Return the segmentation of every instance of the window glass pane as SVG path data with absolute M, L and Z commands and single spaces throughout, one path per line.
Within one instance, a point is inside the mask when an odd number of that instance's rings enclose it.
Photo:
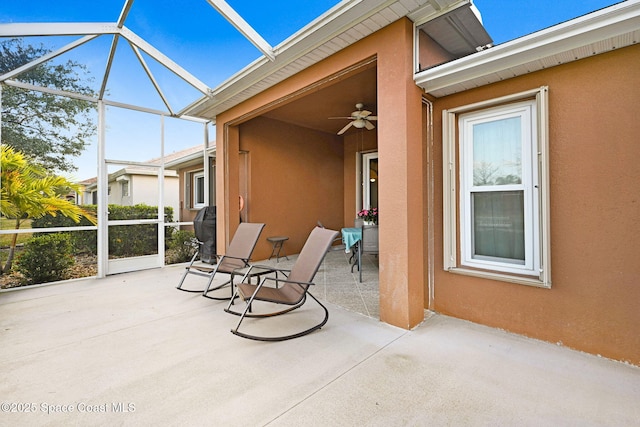
M 478 259 L 499 258 L 504 261 L 523 264 L 525 259 L 524 214 L 524 191 L 519 191 L 472 193 L 473 253 L 473 258 Z
M 475 124 L 473 126 L 473 186 L 499 185 L 522 184 L 522 167 L 521 118 L 519 116 Z
M 369 190 L 369 208 L 378 207 L 378 159 L 376 158 L 370 160 L 369 165 L 369 184 L 368 182 Z
M 196 203 L 199 204 L 203 204 L 204 202 L 204 176 L 200 175 L 201 176 L 196 176 L 195 181 L 195 195 Z

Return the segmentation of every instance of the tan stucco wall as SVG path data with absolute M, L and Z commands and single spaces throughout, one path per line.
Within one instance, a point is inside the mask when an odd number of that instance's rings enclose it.
M 200 164 L 181 169 L 178 171 L 179 177 L 179 184 L 178 188 L 180 212 L 179 220 L 184 222 L 189 221 L 193 221 L 199 209 L 191 208 L 186 194 L 187 184 L 186 180 L 190 178 L 191 173 L 199 171 L 203 171 L 203 166 Z M 190 187 L 191 194 L 194 190 Z M 185 227 L 187 229 L 192 229 L 192 227 Z M 193 194 L 192 194 L 188 197 L 193 197 Z
M 380 173 L 386 176 L 379 186 L 380 212 L 380 305 L 381 320 L 405 328 L 413 327 L 424 319 L 423 295 L 426 272 L 424 264 L 424 232 L 420 222 L 424 218 L 423 175 L 425 155 L 422 137 L 424 128 L 421 113 L 421 92 L 412 80 L 413 60 L 413 24 L 407 19 L 402 19 L 275 86 L 258 94 L 251 99 L 217 116 L 216 121 L 217 159 L 218 248 L 224 248 L 238 223 L 237 212 L 239 159 L 237 154 L 246 137 L 245 130 L 238 125 L 267 110 L 289 95 L 355 64 L 373 57 L 377 58 L 378 92 L 378 145 Z M 251 178 L 253 184 L 258 181 L 272 193 L 277 191 L 278 173 L 272 167 L 269 174 Z M 299 184 L 299 191 L 308 187 L 304 180 L 292 174 L 287 178 Z M 339 208 L 340 221 L 350 216 L 341 200 Z M 251 156 L 252 176 L 256 171 L 254 165 L 258 156 Z M 280 231 L 274 228 L 266 230 L 265 235 Z M 266 217 L 252 215 L 250 219 L 257 221 Z M 256 255 L 261 254 L 265 245 L 260 245 Z M 341 188 L 335 188 L 337 192 L 344 191 L 344 181 Z M 252 207 L 258 209 L 256 201 L 251 200 Z M 259 194 L 253 187 L 250 193 Z
M 380 37 L 378 49 L 378 116 L 384 119 L 378 127 L 379 168 L 386 178 L 380 181 L 379 192 L 380 244 L 380 316 L 382 320 L 397 326 L 408 328 L 415 326 L 424 319 L 424 286 L 426 275 L 424 244 L 425 236 L 422 221 L 425 216 L 424 183 L 424 171 L 426 159 L 423 142 L 424 124 L 422 120 L 422 94 L 412 79 L 413 59 L 413 24 L 408 20 L 401 20 L 387 28 L 394 33 Z
M 640 46 L 633 46 L 444 98 L 435 101 L 434 127 L 435 187 L 435 292 L 434 309 L 439 312 L 612 358 L 640 365 L 640 263 L 637 258 L 640 253 L 640 125 L 637 106 L 640 99 Z M 544 289 L 447 273 L 442 269 L 442 141 L 441 110 L 536 88 L 544 85 L 549 87 L 551 234 L 552 289 Z
M 418 62 L 418 69 L 423 70 L 443 63 L 455 59 L 455 56 L 452 55 L 443 48 L 423 31 L 419 31 Z
M 249 196 L 246 201 L 249 222 L 258 222 L 266 224 L 254 253 L 254 259 L 265 259 L 271 254 L 272 246 L 265 239 L 270 236 L 289 236 L 284 248 L 287 254 L 299 253 L 309 234 L 320 220 L 326 228 L 339 229 L 342 225 L 343 199 L 343 153 L 341 139 L 334 135 L 305 128 L 270 119 L 259 117 L 240 125 L 240 150 L 248 152 L 250 169 L 249 182 Z
M 636 259 L 640 249 L 638 185 L 640 181 L 640 146 L 637 142 L 640 126 L 635 106 L 640 98 L 640 47 L 636 46 L 434 100 L 433 149 L 429 143 L 421 91 L 413 84 L 412 24 L 402 19 L 217 117 L 218 165 L 217 172 L 218 246 L 223 248 L 237 226 L 239 149 L 250 151 L 250 220 L 269 224 L 256 251 L 256 259 L 271 249 L 264 240 L 268 235 L 285 234 L 290 235 L 289 251 L 296 252 L 317 219 L 334 228 L 350 225 L 355 209 L 355 142 L 346 137 L 336 144 L 322 135 L 279 122 L 254 118 L 287 96 L 365 59 L 375 57 L 378 78 L 377 111 L 377 142 L 381 180 L 380 189 L 380 320 L 409 329 L 422 321 L 425 306 L 436 311 L 608 357 L 640 364 L 640 309 L 640 264 Z M 544 289 L 448 273 L 442 269 L 442 110 L 545 86 L 549 86 L 550 114 L 550 140 L 552 289 Z M 315 200 L 283 196 L 300 194 L 320 183 L 310 171 L 326 157 L 332 189 L 327 201 L 333 208 L 308 215 L 298 212 L 308 204 L 316 210 Z M 302 146 L 296 140 L 316 137 L 322 143 Z M 434 280 L 433 300 L 429 303 L 429 273 Z M 433 221 L 433 236 L 427 235 L 429 221 Z M 427 270 L 433 256 L 433 272 Z

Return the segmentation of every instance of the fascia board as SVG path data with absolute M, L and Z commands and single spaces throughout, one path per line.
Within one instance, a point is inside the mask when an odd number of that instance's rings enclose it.
M 503 44 L 418 73 L 414 77 L 414 81 L 427 92 L 434 91 L 492 74 L 536 60 L 558 54 L 625 33 L 637 30 L 640 26 L 640 0 L 630 0 L 610 7 Z

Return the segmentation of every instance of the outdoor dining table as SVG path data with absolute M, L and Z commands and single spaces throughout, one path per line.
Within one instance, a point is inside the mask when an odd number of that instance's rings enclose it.
M 345 246 L 345 252 L 348 253 L 353 252 L 349 260 L 351 267 L 351 271 L 353 271 L 353 267 L 358 263 L 358 257 L 359 243 L 362 238 L 362 228 L 356 227 L 350 227 L 341 229 L 342 235 L 342 239 Z
M 352 247 L 358 243 L 362 238 L 362 228 L 351 227 L 349 228 L 342 228 L 341 233 L 342 231 L 342 239 L 345 246 L 345 252 L 349 253 Z

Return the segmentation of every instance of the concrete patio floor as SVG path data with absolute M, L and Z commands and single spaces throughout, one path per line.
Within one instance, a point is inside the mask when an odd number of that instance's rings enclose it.
M 322 329 L 302 338 L 278 343 L 249 341 L 230 334 L 238 319 L 222 311 L 225 304 L 174 289 L 184 269 L 180 265 L 165 268 L 0 293 L 0 392 L 2 407 L 0 426 L 56 425 L 161 425 L 290 426 L 510 425 L 640 426 L 640 368 L 635 367 L 441 315 L 432 315 L 415 330 L 406 331 L 329 302 L 330 320 Z M 281 330 L 298 324 L 319 313 L 312 303 L 298 313 L 254 322 L 249 327 Z M 330 301 L 334 267 L 328 261 L 319 270 L 317 296 Z

